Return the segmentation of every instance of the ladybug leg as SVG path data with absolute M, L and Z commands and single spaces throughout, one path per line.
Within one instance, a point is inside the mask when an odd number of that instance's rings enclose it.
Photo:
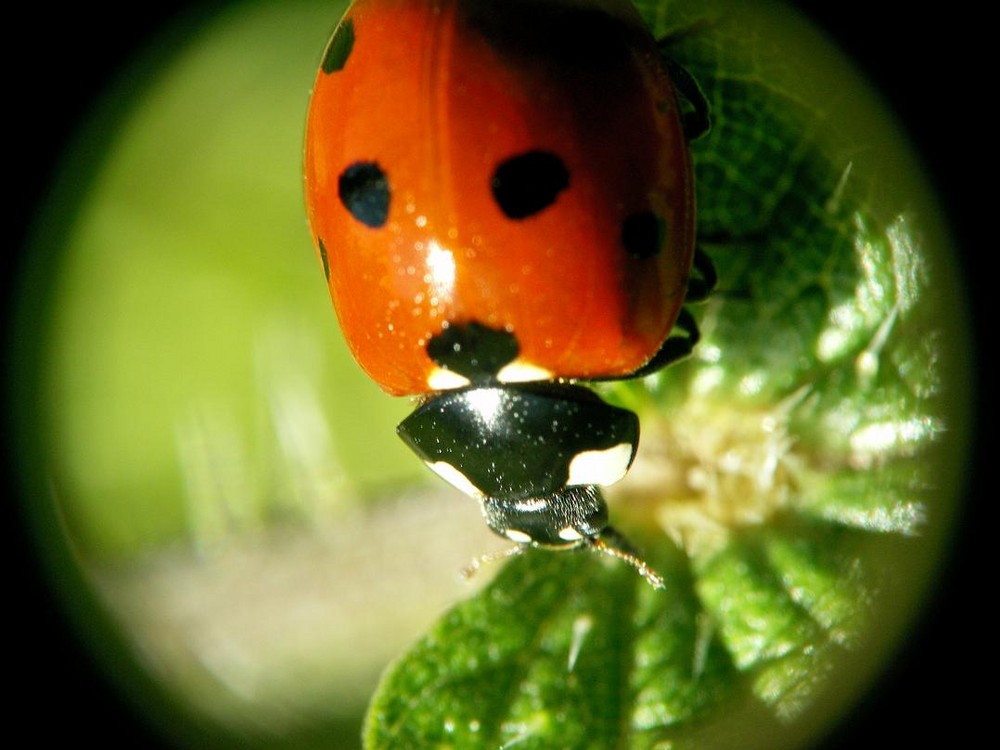
M 644 377 L 687 357 L 692 353 L 695 346 L 700 339 L 700 333 L 696 322 L 690 311 L 682 307 L 670 335 L 664 342 L 658 352 L 643 366 L 634 372 L 630 377 L 637 378 Z
M 717 283 L 717 275 L 714 265 L 709 257 L 700 247 L 696 246 L 693 259 L 693 274 L 688 279 L 685 303 L 700 302 L 705 301 L 714 289 Z
M 689 109 L 681 113 L 681 122 L 684 133 L 689 142 L 694 140 L 707 133 L 710 128 L 710 109 L 708 101 L 696 80 L 687 70 L 664 52 L 664 49 L 674 38 L 666 38 L 658 42 L 663 63 L 676 89 L 683 101 L 687 103 Z
M 630 377 L 644 377 L 689 356 L 700 339 L 700 332 L 694 317 L 686 307 L 682 307 L 670 335 L 664 342 L 658 352 L 643 366 L 633 373 Z M 696 247 L 693 260 L 692 274 L 688 281 L 685 303 L 695 303 L 705 301 L 715 287 L 718 278 L 714 266 L 709 257 L 701 248 Z

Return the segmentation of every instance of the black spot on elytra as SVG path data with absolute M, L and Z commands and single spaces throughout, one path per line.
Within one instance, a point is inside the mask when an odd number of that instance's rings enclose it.
M 547 151 L 533 150 L 508 158 L 496 168 L 491 181 L 493 196 L 503 213 L 510 219 L 523 219 L 538 213 L 554 202 L 559 194 L 569 186 L 569 173 L 561 158 Z
M 353 49 L 355 39 L 354 28 L 352 19 L 346 19 L 338 27 L 331 38 L 324 53 L 321 68 L 324 73 L 329 74 L 343 69 Z
M 325 278 L 329 283 L 330 275 L 330 265 L 327 251 L 323 240 L 318 238 L 317 243 Z
M 516 337 L 504 329 L 494 329 L 473 321 L 466 324 L 453 323 L 431 339 L 426 346 L 427 353 L 433 361 L 443 368 L 458 373 L 474 383 L 491 380 L 507 364 L 517 357 L 519 347 Z
M 352 164 L 341 173 L 338 182 L 338 194 L 342 203 L 355 219 L 372 228 L 379 228 L 385 224 L 388 216 L 390 200 L 390 188 L 387 175 L 375 161 L 360 161 Z
M 667 226 L 665 221 L 652 211 L 647 210 L 632 214 L 625 219 L 622 225 L 621 238 L 624 249 L 631 256 L 638 259 L 645 259 L 657 255 L 663 248 L 666 241 Z

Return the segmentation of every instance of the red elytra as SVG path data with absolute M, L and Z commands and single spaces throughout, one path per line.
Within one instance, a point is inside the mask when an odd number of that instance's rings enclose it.
M 387 392 L 397 395 L 423 393 L 468 382 L 428 353 L 428 344 L 451 329 L 474 323 L 511 335 L 517 356 L 494 374 L 500 381 L 627 377 L 651 359 L 668 336 L 683 302 L 695 244 L 694 178 L 675 91 L 651 36 L 628 0 L 356 0 L 337 28 L 315 82 L 308 114 L 305 153 L 305 184 L 309 220 L 344 336 L 360 365 Z

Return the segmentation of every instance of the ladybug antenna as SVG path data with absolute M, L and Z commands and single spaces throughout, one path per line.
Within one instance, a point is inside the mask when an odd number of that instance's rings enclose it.
M 661 590 L 666 588 L 664 578 L 654 570 L 634 551 L 625 537 L 611 527 L 606 527 L 599 536 L 585 537 L 585 543 L 591 549 L 629 564 L 655 589 Z M 461 577 L 466 580 L 473 578 L 484 565 L 494 563 L 521 554 L 531 546 L 527 544 L 518 544 L 507 548 L 486 553 L 472 559 L 469 564 L 460 570 Z
M 520 544 L 505 549 L 492 551 L 479 556 L 470 561 L 471 562 L 460 570 L 460 574 L 463 579 L 468 580 L 475 576 L 483 565 L 491 563 L 521 554 L 525 550 L 525 545 Z
M 631 546 L 621 534 L 611 527 L 607 527 L 597 536 L 588 538 L 589 548 L 630 564 L 654 589 L 662 590 L 666 588 L 664 579 L 647 564 L 638 554 L 631 550 Z

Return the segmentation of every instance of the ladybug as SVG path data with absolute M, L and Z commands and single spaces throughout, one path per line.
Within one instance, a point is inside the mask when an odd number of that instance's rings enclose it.
M 607 508 L 599 487 L 621 480 L 634 460 L 640 431 L 636 414 L 607 404 L 579 382 L 643 376 L 689 353 L 699 337 L 694 320 L 681 305 L 705 295 L 715 276 L 696 249 L 694 183 L 688 141 L 707 128 L 707 106 L 689 75 L 665 57 L 629 0 L 355 0 L 329 41 L 310 97 L 305 144 L 305 191 L 310 227 L 343 333 L 359 365 L 389 394 L 420 397 L 418 409 L 398 426 L 398 434 L 432 470 L 479 501 L 489 528 L 521 545 L 554 548 L 591 547 L 631 563 L 655 586 L 663 583 L 609 525 Z

